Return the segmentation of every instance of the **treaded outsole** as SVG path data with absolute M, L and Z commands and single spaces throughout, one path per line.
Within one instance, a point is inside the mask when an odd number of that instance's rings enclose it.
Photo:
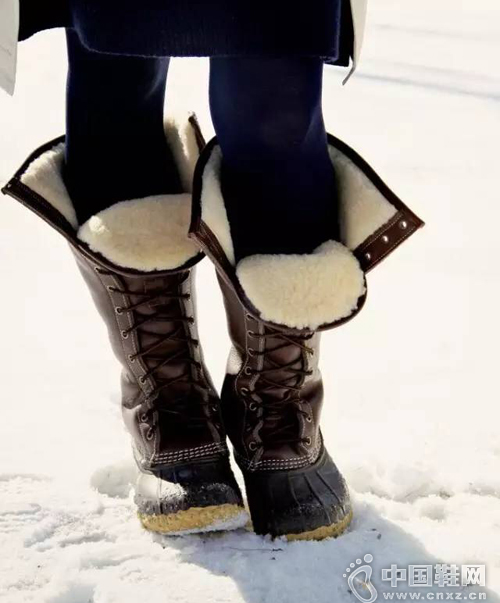
M 348 528 L 353 518 L 353 513 L 351 510 L 348 515 L 344 519 L 337 523 L 320 527 L 314 530 L 296 534 L 288 534 L 284 537 L 289 541 L 320 541 L 329 538 L 336 538 L 342 535 Z
M 195 507 L 166 515 L 159 515 L 138 513 L 141 523 L 146 530 L 157 533 L 175 535 L 189 534 L 238 529 L 245 526 L 248 520 L 248 516 L 245 508 L 234 504 L 224 504 L 215 506 Z M 241 520 L 237 521 L 240 514 Z

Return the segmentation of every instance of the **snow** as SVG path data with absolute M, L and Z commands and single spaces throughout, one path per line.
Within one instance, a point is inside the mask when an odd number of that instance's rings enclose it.
M 500 459 L 498 373 L 500 326 L 498 158 L 500 83 L 500 25 L 498 1 L 372 0 L 362 69 L 346 88 L 340 88 L 341 73 L 329 67 L 325 79 L 325 112 L 329 129 L 359 150 L 412 208 L 427 221 L 427 227 L 369 276 L 370 300 L 356 321 L 324 337 L 322 362 L 328 395 L 323 422 L 328 446 L 352 486 L 356 516 L 351 530 L 339 540 L 319 543 L 276 543 L 248 532 L 166 539 L 148 534 L 138 524 L 130 495 L 134 469 L 119 410 L 118 367 L 108 347 L 105 332 L 62 239 L 12 200 L 1 198 L 0 279 L 2 286 L 2 406 L 0 434 L 0 602 L 13 603 L 130 603 L 135 602 L 355 603 L 343 574 L 350 565 L 368 553 L 373 554 L 374 582 L 379 592 L 392 588 L 380 581 L 380 568 L 418 563 L 478 563 L 487 565 L 488 601 L 500 601 Z M 21 46 L 19 80 L 16 98 L 0 97 L 0 182 L 4 182 L 37 145 L 62 133 L 64 113 L 64 43 L 62 34 L 49 32 Z M 208 261 L 199 270 L 201 329 L 207 357 L 216 382 L 221 383 L 229 348 L 220 296 Z M 205 130 L 211 132 L 206 99 L 207 61 L 177 61 L 172 65 L 170 106 L 186 106 L 198 111 Z

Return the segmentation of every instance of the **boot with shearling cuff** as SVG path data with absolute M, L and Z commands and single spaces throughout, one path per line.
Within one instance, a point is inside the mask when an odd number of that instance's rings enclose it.
M 201 154 L 195 173 L 191 236 L 215 264 L 224 299 L 232 344 L 222 396 L 223 419 L 239 466 L 243 472 L 254 529 L 257 533 L 292 539 L 319 539 L 342 534 L 353 517 L 347 484 L 326 450 L 320 428 L 323 386 L 318 364 L 320 332 L 339 326 L 353 318 L 363 308 L 367 293 L 366 273 L 424 224 L 382 181 L 373 170 L 355 151 L 333 136 L 329 136 L 330 156 L 336 172 L 339 191 L 338 225 L 332 223 L 332 233 L 341 231 L 341 241 L 327 240 L 309 255 L 253 255 L 236 263 L 230 225 L 220 185 L 221 151 L 214 138 Z
M 195 266 L 203 256 L 195 243 L 187 237 L 191 210 L 191 185 L 194 166 L 204 142 L 193 116 L 185 128 L 168 125 L 166 135 L 176 159 L 186 194 L 165 195 L 120 202 L 98 213 L 82 225 L 78 224 L 74 207 L 63 182 L 64 138 L 57 139 L 36 150 L 6 186 L 4 192 L 20 201 L 67 239 L 96 305 L 107 326 L 114 353 L 122 365 L 122 408 L 125 424 L 132 437 L 133 450 L 139 473 L 134 496 L 143 526 L 155 532 L 179 534 L 236 528 L 245 525 L 248 519 L 238 486 L 231 471 L 219 400 L 205 366 L 197 334 L 193 283 Z

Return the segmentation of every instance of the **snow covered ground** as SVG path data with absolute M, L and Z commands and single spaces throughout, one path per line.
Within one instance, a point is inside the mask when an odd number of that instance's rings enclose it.
M 343 90 L 339 85 L 342 74 L 328 67 L 325 88 L 325 111 L 329 129 L 356 147 L 429 225 L 370 276 L 370 300 L 364 312 L 350 325 L 324 336 L 323 363 L 328 395 L 323 426 L 329 446 L 352 486 L 356 517 L 350 532 L 337 541 L 289 544 L 269 541 L 246 532 L 217 536 L 168 539 L 151 536 L 139 528 L 129 496 L 134 473 L 119 410 L 118 368 L 107 345 L 105 333 L 62 239 L 10 199 L 0 198 L 1 365 L 2 369 L 0 429 L 0 600 L 7 603 L 158 603 L 162 602 L 331 603 L 356 602 L 344 577 L 345 569 L 369 552 L 374 558 L 374 583 L 380 594 L 407 591 L 406 582 L 395 589 L 380 580 L 380 569 L 411 564 L 486 564 L 488 601 L 500 601 L 500 411 L 498 387 L 500 324 L 500 251 L 497 141 L 500 137 L 500 11 L 497 0 L 372 0 L 363 66 L 357 77 Z M 34 147 L 63 131 L 64 51 L 62 35 L 52 32 L 27 43 L 21 49 L 17 97 L 0 96 L 0 184 L 5 181 Z M 222 379 L 229 342 L 220 335 L 225 320 L 211 265 L 205 261 L 199 273 L 201 328 L 208 361 L 218 384 Z M 206 62 L 180 61 L 172 66 L 170 106 L 185 105 L 197 110 L 208 133 L 210 128 L 206 102 Z M 435 586 L 418 593 L 471 592 Z

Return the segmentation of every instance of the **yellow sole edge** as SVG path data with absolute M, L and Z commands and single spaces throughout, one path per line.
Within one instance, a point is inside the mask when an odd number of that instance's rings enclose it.
M 139 518 L 144 528 L 150 531 L 165 534 L 178 535 L 184 533 L 194 533 L 236 529 L 244 526 L 248 522 L 248 517 L 244 508 L 234 504 L 224 504 L 220 505 L 203 507 L 194 507 L 189 509 L 166 515 L 151 515 L 138 513 Z M 237 521 L 239 515 L 241 515 L 241 520 Z
M 296 534 L 289 534 L 284 537 L 289 541 L 312 540 L 323 540 L 327 538 L 335 538 L 343 534 L 350 524 L 353 517 L 353 513 L 351 510 L 350 513 L 340 522 L 327 526 L 323 526 L 314 530 Z

